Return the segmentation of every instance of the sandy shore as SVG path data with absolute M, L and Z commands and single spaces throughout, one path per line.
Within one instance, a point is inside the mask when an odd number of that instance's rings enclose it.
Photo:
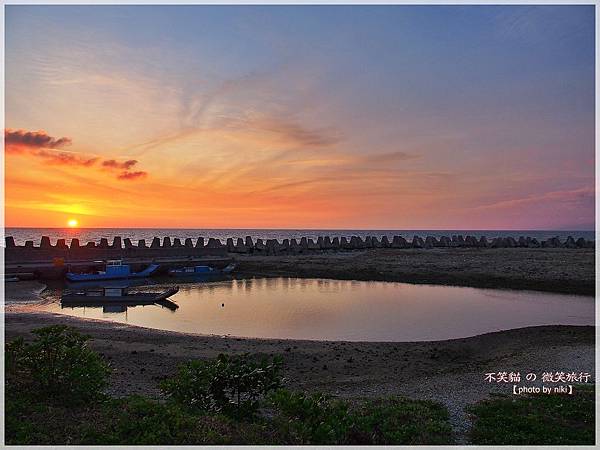
M 527 289 L 572 294 L 595 295 L 595 249 L 542 248 L 538 249 L 514 248 L 485 249 L 479 248 L 437 248 L 428 250 L 416 249 L 382 249 L 309 255 L 285 256 L 237 256 L 240 271 L 256 275 L 387 281 L 465 286 L 487 288 Z

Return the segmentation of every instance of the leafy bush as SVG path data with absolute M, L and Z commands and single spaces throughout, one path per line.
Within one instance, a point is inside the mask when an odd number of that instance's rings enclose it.
M 573 395 L 541 394 L 526 396 L 502 396 L 482 401 L 469 407 L 468 411 L 472 414 L 473 424 L 470 435 L 472 443 L 480 445 L 593 445 L 595 441 L 595 392 L 593 386 L 573 386 Z
M 346 438 L 350 421 L 348 405 L 344 402 L 332 400 L 331 397 L 321 394 L 311 394 L 279 390 L 270 396 L 270 402 L 277 412 L 274 421 L 285 442 L 295 444 L 343 444 Z
M 223 414 L 237 418 L 249 418 L 253 416 L 259 407 L 259 400 L 268 393 L 280 387 L 282 383 L 282 361 L 281 357 L 276 357 L 271 361 L 264 359 L 258 362 L 249 359 L 247 355 L 237 356 L 229 356 L 222 354 L 213 360 L 203 361 L 192 361 L 179 367 L 179 371 L 176 376 L 161 383 L 161 388 L 170 399 L 193 410 L 205 412 Z
M 107 398 L 85 404 L 73 405 L 41 403 L 30 396 L 22 395 L 18 397 L 7 398 L 5 438 L 8 445 L 202 445 L 237 444 L 266 444 L 275 442 L 265 425 L 236 421 L 223 416 L 198 415 L 176 404 L 166 404 L 138 396 L 115 399 Z
M 139 396 L 133 396 L 126 398 L 107 402 L 102 411 L 102 417 L 105 423 L 101 428 L 96 426 L 84 431 L 81 443 L 99 444 L 160 445 L 207 445 L 254 442 L 259 443 L 265 442 L 261 428 L 256 425 L 236 422 L 224 416 L 218 416 L 198 415 L 176 404 L 164 404 Z
M 5 377 L 6 389 L 9 390 L 14 386 L 18 386 L 26 382 L 28 376 L 28 372 L 24 366 L 23 361 L 25 357 L 24 350 L 24 342 L 23 338 L 18 338 L 5 344 Z
M 109 368 L 100 356 L 86 345 L 89 338 L 66 326 L 56 325 L 33 330 L 36 337 L 30 344 L 19 339 L 7 344 L 5 357 L 7 389 L 29 390 L 39 396 L 76 403 L 99 397 L 106 385 Z
M 279 390 L 269 398 L 276 411 L 275 423 L 285 442 L 296 444 L 330 445 L 335 444 L 415 445 L 424 444 L 445 444 L 452 443 L 452 431 L 448 419 L 448 411 L 440 404 L 426 401 L 410 400 L 402 397 L 376 400 L 353 406 L 347 401 L 335 400 L 322 394 L 309 394 Z

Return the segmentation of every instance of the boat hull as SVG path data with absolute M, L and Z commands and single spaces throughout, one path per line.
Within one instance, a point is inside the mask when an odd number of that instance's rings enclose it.
M 150 304 L 162 301 L 175 294 L 179 291 L 179 287 L 173 287 L 159 293 L 146 293 L 142 292 L 119 296 L 93 295 L 87 295 L 84 293 L 73 293 L 63 294 L 61 298 L 61 303 L 66 304 L 106 304 L 110 303 L 121 304 Z
M 142 271 L 134 273 L 117 273 L 113 274 L 109 273 L 95 274 L 79 274 L 70 272 L 66 274 L 66 278 L 70 281 L 74 282 L 89 281 L 93 281 L 114 280 L 121 279 L 142 278 L 151 276 L 159 267 L 159 265 L 153 264 Z
M 224 268 L 220 270 L 207 266 L 196 266 L 193 271 L 188 269 L 172 269 L 168 272 L 170 276 L 179 277 L 195 277 L 197 278 L 215 276 L 220 276 L 231 273 L 235 268 L 235 264 L 230 264 Z
M 179 305 L 168 299 L 157 300 L 139 299 L 135 300 L 124 297 L 124 300 L 112 300 L 108 301 L 87 299 L 67 299 L 61 301 L 61 308 L 88 307 L 100 307 L 104 308 L 113 307 L 121 307 L 125 308 L 129 307 L 151 305 L 157 304 L 173 311 L 179 308 Z

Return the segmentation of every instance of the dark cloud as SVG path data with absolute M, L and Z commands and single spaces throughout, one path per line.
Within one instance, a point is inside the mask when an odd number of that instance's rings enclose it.
M 109 160 L 106 160 L 101 163 L 103 167 L 120 169 L 127 170 L 136 165 L 138 161 L 136 160 L 128 160 L 123 162 L 119 162 L 113 159 Z
M 132 180 L 141 178 L 145 178 L 148 174 L 148 173 L 144 171 L 141 171 L 131 172 L 126 171 L 121 173 L 117 176 L 118 179 L 123 180 Z
M 71 139 L 67 137 L 56 138 L 49 135 L 44 130 L 36 131 L 5 129 L 5 145 L 7 149 L 16 147 L 43 148 L 59 148 L 71 144 Z

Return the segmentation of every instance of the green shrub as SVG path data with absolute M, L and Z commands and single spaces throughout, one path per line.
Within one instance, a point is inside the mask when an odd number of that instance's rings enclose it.
M 271 404 L 275 409 L 274 423 L 285 442 L 296 444 L 329 445 L 335 444 L 364 445 L 397 445 L 448 444 L 453 442 L 451 427 L 448 420 L 448 412 L 443 405 L 434 402 L 405 399 L 401 397 L 368 401 L 361 404 L 351 405 L 348 401 L 336 400 L 322 394 L 309 394 L 280 390 L 270 396 Z
M 201 361 L 192 361 L 181 366 L 176 376 L 161 383 L 161 388 L 170 399 L 193 410 L 212 413 L 223 414 L 236 418 L 252 418 L 259 406 L 259 400 L 268 393 L 280 387 L 282 383 L 282 361 L 281 357 L 276 357 L 271 361 L 264 359 L 258 362 L 249 359 L 247 355 L 237 356 L 229 356 L 221 354 L 215 360 Z
M 23 338 L 18 338 L 5 344 L 5 384 L 7 391 L 14 389 L 30 380 L 29 372 L 23 364 L 25 356 L 24 347 L 25 346 Z
M 358 407 L 354 412 L 348 438 L 348 444 L 399 445 L 434 445 L 449 444 L 453 442 L 451 426 L 447 409 L 442 405 L 436 402 L 420 400 L 412 400 L 401 397 L 394 397 L 385 399 L 371 400 Z
M 573 395 L 559 394 L 541 394 L 525 396 L 500 396 L 477 403 L 468 408 L 473 420 L 473 426 L 470 433 L 472 443 L 480 445 L 593 445 L 595 441 L 595 392 L 593 386 L 573 386 Z
M 96 401 L 77 405 L 53 404 L 34 402 L 22 397 L 7 399 L 5 438 L 8 445 L 192 445 L 253 444 L 266 444 L 275 442 L 264 424 L 241 422 L 222 416 L 211 416 L 196 414 L 176 404 L 166 404 L 138 396 L 125 397 L 127 398 L 113 399 L 106 398 Z
M 246 439 L 255 439 L 257 443 L 264 442 L 261 436 L 255 432 L 255 427 L 251 424 L 241 424 L 223 416 L 211 416 L 196 414 L 176 404 L 163 404 L 137 395 L 123 399 L 115 400 L 107 403 L 102 411 L 104 426 L 100 427 L 94 426 L 82 431 L 81 444 L 152 445 L 209 445 L 237 443 L 244 443 Z
M 57 325 L 33 330 L 35 337 L 32 343 L 26 343 L 20 338 L 6 345 L 6 390 L 15 389 L 24 391 L 39 397 L 76 403 L 99 397 L 107 383 L 109 368 L 100 356 L 86 345 L 89 338 L 66 326 Z
M 292 392 L 285 390 L 279 390 L 270 396 L 270 403 L 275 409 L 276 415 L 273 421 L 284 442 L 292 444 L 343 444 L 346 440 L 350 421 L 348 405 L 344 402 L 333 400 L 328 396 L 321 394 L 312 394 L 296 392 Z

